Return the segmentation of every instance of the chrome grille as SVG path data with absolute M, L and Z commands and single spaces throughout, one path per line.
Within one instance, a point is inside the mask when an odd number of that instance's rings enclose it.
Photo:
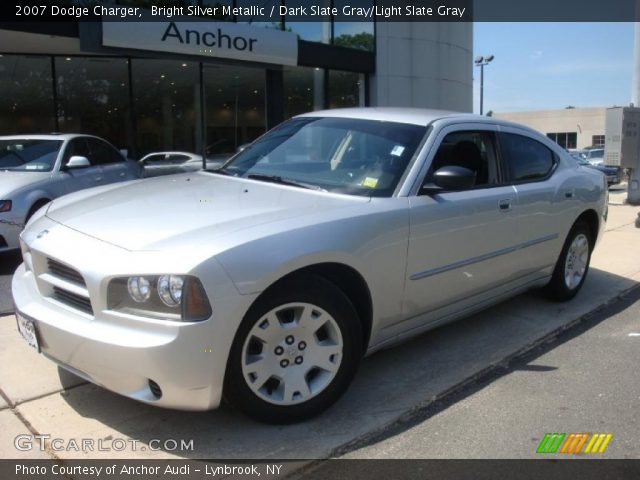
M 64 289 L 57 286 L 53 286 L 53 291 L 52 298 L 53 298 L 61 302 L 84 312 L 92 315 L 93 311 L 90 300 L 89 298 L 82 296 Z
M 50 258 L 47 258 L 47 263 L 49 272 L 53 275 L 66 280 L 82 286 L 87 286 L 81 274 L 77 271 L 71 267 L 70 267 Z

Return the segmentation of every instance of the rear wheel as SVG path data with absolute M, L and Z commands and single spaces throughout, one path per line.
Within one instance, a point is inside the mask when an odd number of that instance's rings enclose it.
M 253 418 L 270 423 L 291 423 L 315 416 L 333 404 L 347 388 L 355 373 L 362 354 L 362 337 L 359 319 L 350 301 L 338 287 L 321 277 L 309 275 L 283 285 L 257 301 L 245 317 L 238 331 L 231 350 L 225 382 L 225 395 L 231 403 Z
M 586 278 L 588 272 L 593 245 L 592 243 L 590 230 L 587 224 L 581 221 L 573 226 L 566 240 L 559 258 L 555 267 L 552 279 L 546 288 L 547 294 L 552 298 L 559 301 L 566 301 L 572 299 L 578 292 L 581 288 Z

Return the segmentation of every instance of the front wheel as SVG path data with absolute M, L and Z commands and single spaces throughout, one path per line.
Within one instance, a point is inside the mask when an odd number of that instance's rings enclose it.
M 257 301 L 247 314 L 236 335 L 230 354 L 225 382 L 225 395 L 231 403 L 255 419 L 270 423 L 291 423 L 315 416 L 333 404 L 347 388 L 355 373 L 362 354 L 362 337 L 360 321 L 354 307 L 342 291 L 333 284 L 321 277 L 309 275 L 283 285 Z
M 593 244 L 592 246 L 591 234 L 587 225 L 582 222 L 577 222 L 571 230 L 565 242 L 560 256 L 558 260 L 551 280 L 546 289 L 546 293 L 552 298 L 559 301 L 566 301 L 572 299 L 578 292 L 584 283 L 588 272 Z

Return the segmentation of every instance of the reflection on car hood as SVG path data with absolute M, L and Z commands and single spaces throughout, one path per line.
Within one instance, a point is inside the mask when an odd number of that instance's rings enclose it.
M 0 170 L 0 196 L 2 200 L 9 199 L 11 193 L 19 189 L 49 178 L 51 174 L 50 172 L 38 172 L 30 171 L 26 172 L 8 171 L 4 171 Z M 9 198 L 5 198 L 5 196 L 9 196 Z
M 171 246 L 209 242 L 223 235 L 278 221 L 282 221 L 319 212 L 368 202 L 369 198 L 341 195 L 335 195 L 292 187 L 198 172 L 150 179 L 83 191 L 54 201 L 46 214 L 49 218 L 75 230 L 129 250 L 153 250 Z

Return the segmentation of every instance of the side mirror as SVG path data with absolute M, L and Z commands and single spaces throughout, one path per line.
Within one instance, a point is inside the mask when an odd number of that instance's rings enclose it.
M 130 150 L 122 148 L 124 149 L 119 149 L 119 153 L 126 159 L 130 158 L 129 157 L 129 151 Z
M 86 157 L 82 156 L 72 156 L 68 161 L 65 166 L 66 169 L 73 169 L 90 167 L 91 165 L 89 161 Z
M 433 175 L 433 184 L 427 184 L 422 187 L 422 191 L 426 193 L 444 191 L 456 191 L 465 190 L 473 187 L 476 179 L 476 173 L 469 169 L 463 167 L 450 165 L 438 169 Z

